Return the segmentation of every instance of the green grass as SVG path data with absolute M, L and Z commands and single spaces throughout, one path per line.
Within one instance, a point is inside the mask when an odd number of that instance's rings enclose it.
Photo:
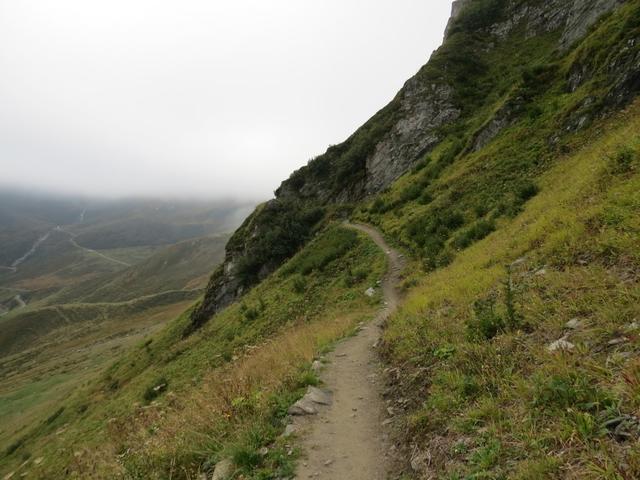
M 368 298 L 363 292 L 381 278 L 386 264 L 383 253 L 365 236 L 339 227 L 330 227 L 278 271 L 246 295 L 243 300 L 211 319 L 200 331 L 183 340 L 182 332 L 189 319 L 188 310 L 161 333 L 148 339 L 105 371 L 100 378 L 62 404 L 66 408 L 49 424 L 43 424 L 17 439 L 21 443 L 12 454 L 0 460 L 5 471 L 17 467 L 24 452 L 47 458 L 39 467 L 31 466 L 35 478 L 51 478 L 70 466 L 77 475 L 95 474 L 105 476 L 125 474 L 133 478 L 165 478 L 173 471 L 174 478 L 187 478 L 207 469 L 219 459 L 231 456 L 238 460 L 238 473 L 248 478 L 269 478 L 268 472 L 290 472 L 293 458 L 274 438 L 284 428 L 282 411 L 302 393 L 306 384 L 317 382 L 308 369 L 314 356 L 337 339 L 350 333 L 358 322 L 371 316 L 378 307 L 377 300 Z M 304 270 L 305 290 L 296 292 L 295 284 L 301 277 L 300 269 Z M 264 457 L 255 452 L 269 444 L 269 454 Z M 72 455 L 79 449 L 84 452 L 80 457 Z M 64 425 L 64 434 L 55 434 Z
M 426 276 L 410 293 L 404 306 L 391 320 L 384 340 L 389 361 L 408 371 L 425 367 L 429 373 L 416 405 L 406 418 L 411 436 L 423 439 L 423 449 L 435 448 L 429 438 L 452 445 L 465 442 L 466 453 L 433 458 L 433 467 L 443 478 L 634 478 L 640 474 L 640 457 L 635 449 L 625 447 L 638 441 L 634 426 L 629 426 L 629 441 L 620 440 L 607 425 L 622 415 L 634 415 L 639 411 L 638 382 L 640 367 L 635 358 L 640 350 L 637 334 L 627 334 L 624 343 L 611 345 L 640 314 L 640 291 L 636 277 L 640 264 L 640 225 L 637 214 L 640 206 L 638 162 L 640 118 L 638 105 L 601 127 L 602 136 L 594 137 L 539 178 L 540 191 L 516 218 L 498 221 L 496 231 L 458 254 L 450 265 Z M 567 334 L 576 347 L 571 353 L 549 353 L 546 346 Z M 585 324 L 575 332 L 565 328 L 564 324 L 575 317 Z M 508 270 L 504 266 L 523 258 Z

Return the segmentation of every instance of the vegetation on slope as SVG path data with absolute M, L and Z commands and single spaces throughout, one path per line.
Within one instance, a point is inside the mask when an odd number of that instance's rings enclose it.
M 640 474 L 640 421 L 638 352 L 640 212 L 639 182 L 640 112 L 638 104 L 610 118 L 611 111 L 635 97 L 640 5 L 633 1 L 601 21 L 581 43 L 562 56 L 533 39 L 491 49 L 488 76 L 497 80 L 481 98 L 493 98 L 495 103 L 478 107 L 442 144 L 388 191 L 361 208 L 356 217 L 376 224 L 412 254 L 418 272 L 405 282 L 409 300 L 392 320 L 386 335 L 386 358 L 398 368 L 398 396 L 413 399 L 404 423 L 412 449 L 409 453 L 416 474 L 441 478 L 637 478 Z M 509 121 L 488 144 L 477 145 L 478 133 L 506 112 Z M 533 64 L 511 65 L 501 78 L 496 73 L 518 57 L 517 51 L 526 51 Z
M 58 413 L 8 447 L 1 461 L 4 469 L 16 469 L 24 460 L 32 458 L 18 472 L 28 471 L 36 478 L 126 475 L 132 478 L 191 478 L 197 473 L 209 470 L 221 458 L 231 454 L 244 478 L 269 478 L 290 472 L 292 455 L 281 445 L 262 457 L 257 451 L 271 443 L 284 427 L 283 418 L 287 407 L 299 396 L 302 386 L 316 381 L 308 370 L 311 360 L 334 340 L 351 332 L 357 323 L 369 317 L 377 309 L 378 299 L 369 299 L 363 292 L 383 275 L 385 257 L 370 240 L 352 231 L 333 226 L 321 233 L 288 263 L 249 293 L 242 302 L 232 305 L 193 335 L 182 340 L 182 332 L 189 321 L 189 310 L 160 334 L 150 338 L 111 367 L 98 383 L 94 383 L 62 405 Z M 37 466 L 33 460 L 44 457 Z
M 413 399 L 406 421 L 411 437 L 430 458 L 429 464 L 414 456 L 424 473 L 446 478 L 545 478 L 616 479 L 637 478 L 640 474 L 640 458 L 637 447 L 640 436 L 640 363 L 636 360 L 640 349 L 639 327 L 640 209 L 640 104 L 599 127 L 606 132 L 595 139 L 582 138 L 585 146 L 570 154 L 539 179 L 540 192 L 515 219 L 502 220 L 497 231 L 462 253 L 448 266 L 424 277 L 409 293 L 405 304 L 390 323 L 385 344 L 388 359 L 408 374 L 402 376 L 397 391 Z
M 517 24 L 501 39 L 490 29 L 511 1 L 477 0 L 463 11 L 444 44 L 415 78 L 419 85 L 449 85 L 459 117 L 438 131 L 439 144 L 383 194 L 362 202 L 366 160 L 401 115 L 397 98 L 342 145 L 334 146 L 285 182 L 274 200 L 259 208 L 232 237 L 227 253 L 228 267 L 213 275 L 203 303 L 179 318 L 168 330 L 140 346 L 40 426 L 8 448 L 3 461 L 7 466 L 33 469 L 36 475 L 103 476 L 123 475 L 135 478 L 190 478 L 230 455 L 244 478 L 290 477 L 292 451 L 278 438 L 284 412 L 302 386 L 315 380 L 304 367 L 324 344 L 344 334 L 375 307 L 361 293 L 380 275 L 383 260 L 370 243 L 338 228 L 324 229 L 331 219 L 353 212 L 356 218 L 376 224 L 412 256 L 415 273 L 405 283 L 407 303 L 390 322 L 385 341 L 386 358 L 396 369 L 396 387 L 408 407 L 401 435 L 408 435 L 412 468 L 417 475 L 447 478 L 634 478 L 640 475 L 639 438 L 638 304 L 639 106 L 614 114 L 633 100 L 639 87 L 637 63 L 640 53 L 640 5 L 630 1 L 595 25 L 586 38 L 567 51 L 558 48 L 561 31 L 531 32 L 526 24 Z M 28 456 L 41 455 L 46 459 L 36 466 Z M 354 206 L 327 206 L 339 202 L 361 202 Z M 241 294 L 243 299 L 217 314 Z M 264 457 L 260 448 L 274 444 Z

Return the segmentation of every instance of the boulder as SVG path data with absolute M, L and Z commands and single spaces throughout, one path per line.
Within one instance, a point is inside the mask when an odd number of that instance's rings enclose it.
M 217 463 L 211 478 L 211 480 L 226 480 L 230 477 L 233 472 L 233 463 L 231 459 L 224 459 Z
M 330 405 L 332 402 L 331 394 L 328 392 L 312 386 L 309 386 L 307 392 L 304 398 L 305 398 L 316 404 L 323 405 Z

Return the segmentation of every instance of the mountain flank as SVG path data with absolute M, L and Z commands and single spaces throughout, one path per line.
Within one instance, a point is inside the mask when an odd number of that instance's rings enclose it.
M 228 240 L 222 265 L 214 271 L 202 297 L 162 329 L 133 345 L 105 370 L 70 397 L 52 406 L 49 416 L 15 432 L 0 461 L 9 478 L 26 473 L 34 478 L 292 479 L 311 464 L 319 478 L 338 478 L 336 458 L 317 459 L 308 440 L 324 430 L 313 421 L 309 437 L 291 432 L 293 406 L 311 392 L 342 384 L 331 376 L 346 369 L 348 357 L 338 357 L 344 344 L 383 310 L 386 255 L 366 234 L 346 227 L 345 221 L 370 225 L 404 258 L 406 267 L 398 275 L 400 305 L 383 323 L 380 342 L 363 351 L 384 364 L 377 378 L 382 422 L 370 422 L 377 408 L 368 410 L 367 425 L 380 426 L 370 435 L 386 435 L 385 452 L 392 459 L 390 479 L 631 479 L 640 477 L 640 187 L 640 3 L 636 0 L 469 0 L 455 2 L 443 44 L 389 104 L 343 142 L 332 147 L 284 180 L 273 199 L 257 207 Z M 334 400 L 346 393 L 335 386 Z

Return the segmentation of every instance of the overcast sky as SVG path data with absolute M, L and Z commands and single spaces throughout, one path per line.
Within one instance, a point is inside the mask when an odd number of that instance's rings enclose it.
M 269 198 L 282 179 L 330 146 L 343 140 L 388 102 L 441 43 L 452 0 L 0 0 L 0 184 L 85 194 L 109 195 L 230 196 L 258 199 Z

